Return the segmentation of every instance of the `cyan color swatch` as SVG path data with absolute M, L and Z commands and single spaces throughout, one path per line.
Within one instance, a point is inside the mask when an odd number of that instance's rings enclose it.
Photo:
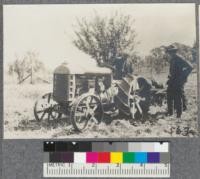
M 147 153 L 145 152 L 136 152 L 135 154 L 135 158 L 134 163 L 147 163 Z

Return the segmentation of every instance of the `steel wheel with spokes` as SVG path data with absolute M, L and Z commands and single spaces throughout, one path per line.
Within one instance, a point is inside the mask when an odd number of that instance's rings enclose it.
M 62 114 L 63 113 L 59 112 L 59 105 L 53 100 L 53 96 L 52 93 L 48 93 L 44 95 L 43 94 L 42 98 L 37 101 L 36 102 L 34 108 L 34 115 L 36 119 L 36 120 L 40 121 L 46 118 L 49 120 L 47 121 L 54 120 L 61 118 Z
M 93 122 L 96 124 L 100 123 L 103 117 L 103 108 L 100 100 L 97 96 L 88 94 L 84 94 L 86 95 L 82 95 L 73 103 L 70 115 L 70 117 L 72 124 L 77 131 L 83 131 L 87 126 L 89 122 Z

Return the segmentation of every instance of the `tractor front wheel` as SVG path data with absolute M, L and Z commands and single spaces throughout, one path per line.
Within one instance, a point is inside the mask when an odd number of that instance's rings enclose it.
M 35 118 L 37 121 L 41 121 L 46 118 L 48 119 L 48 121 L 52 120 L 56 120 L 60 118 L 61 118 L 62 114 L 59 110 L 59 106 L 53 99 L 53 95 L 52 93 L 48 93 L 44 95 L 43 94 L 42 98 L 37 101 L 36 102 L 34 108 L 34 114 Z
M 96 124 L 100 123 L 103 117 L 103 108 L 100 100 L 97 96 L 89 94 L 84 94 L 86 95 L 82 95 L 73 103 L 70 115 L 70 117 L 72 124 L 75 129 L 76 130 L 80 132 L 84 130 L 87 126 L 89 122 L 93 122 Z

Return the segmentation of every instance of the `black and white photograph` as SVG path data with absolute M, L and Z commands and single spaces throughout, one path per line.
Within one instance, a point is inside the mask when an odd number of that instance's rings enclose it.
M 198 94 L 197 78 L 198 74 L 198 52 L 196 36 L 196 25 L 195 4 L 166 3 L 161 4 L 70 4 L 48 5 L 3 5 L 4 78 L 4 138 L 8 139 L 55 138 L 119 138 L 178 137 L 198 137 L 198 108 L 197 104 Z

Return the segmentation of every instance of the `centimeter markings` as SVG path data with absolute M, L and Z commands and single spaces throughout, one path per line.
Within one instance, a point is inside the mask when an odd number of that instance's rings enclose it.
M 139 164 L 89 164 L 67 163 L 43 163 L 43 173 L 44 177 L 66 177 L 64 178 L 71 177 L 108 177 L 106 178 L 113 177 L 122 177 L 131 178 L 138 177 L 136 178 L 148 177 L 148 178 L 152 177 L 157 178 L 161 177 L 168 178 L 170 177 L 170 164 Z

